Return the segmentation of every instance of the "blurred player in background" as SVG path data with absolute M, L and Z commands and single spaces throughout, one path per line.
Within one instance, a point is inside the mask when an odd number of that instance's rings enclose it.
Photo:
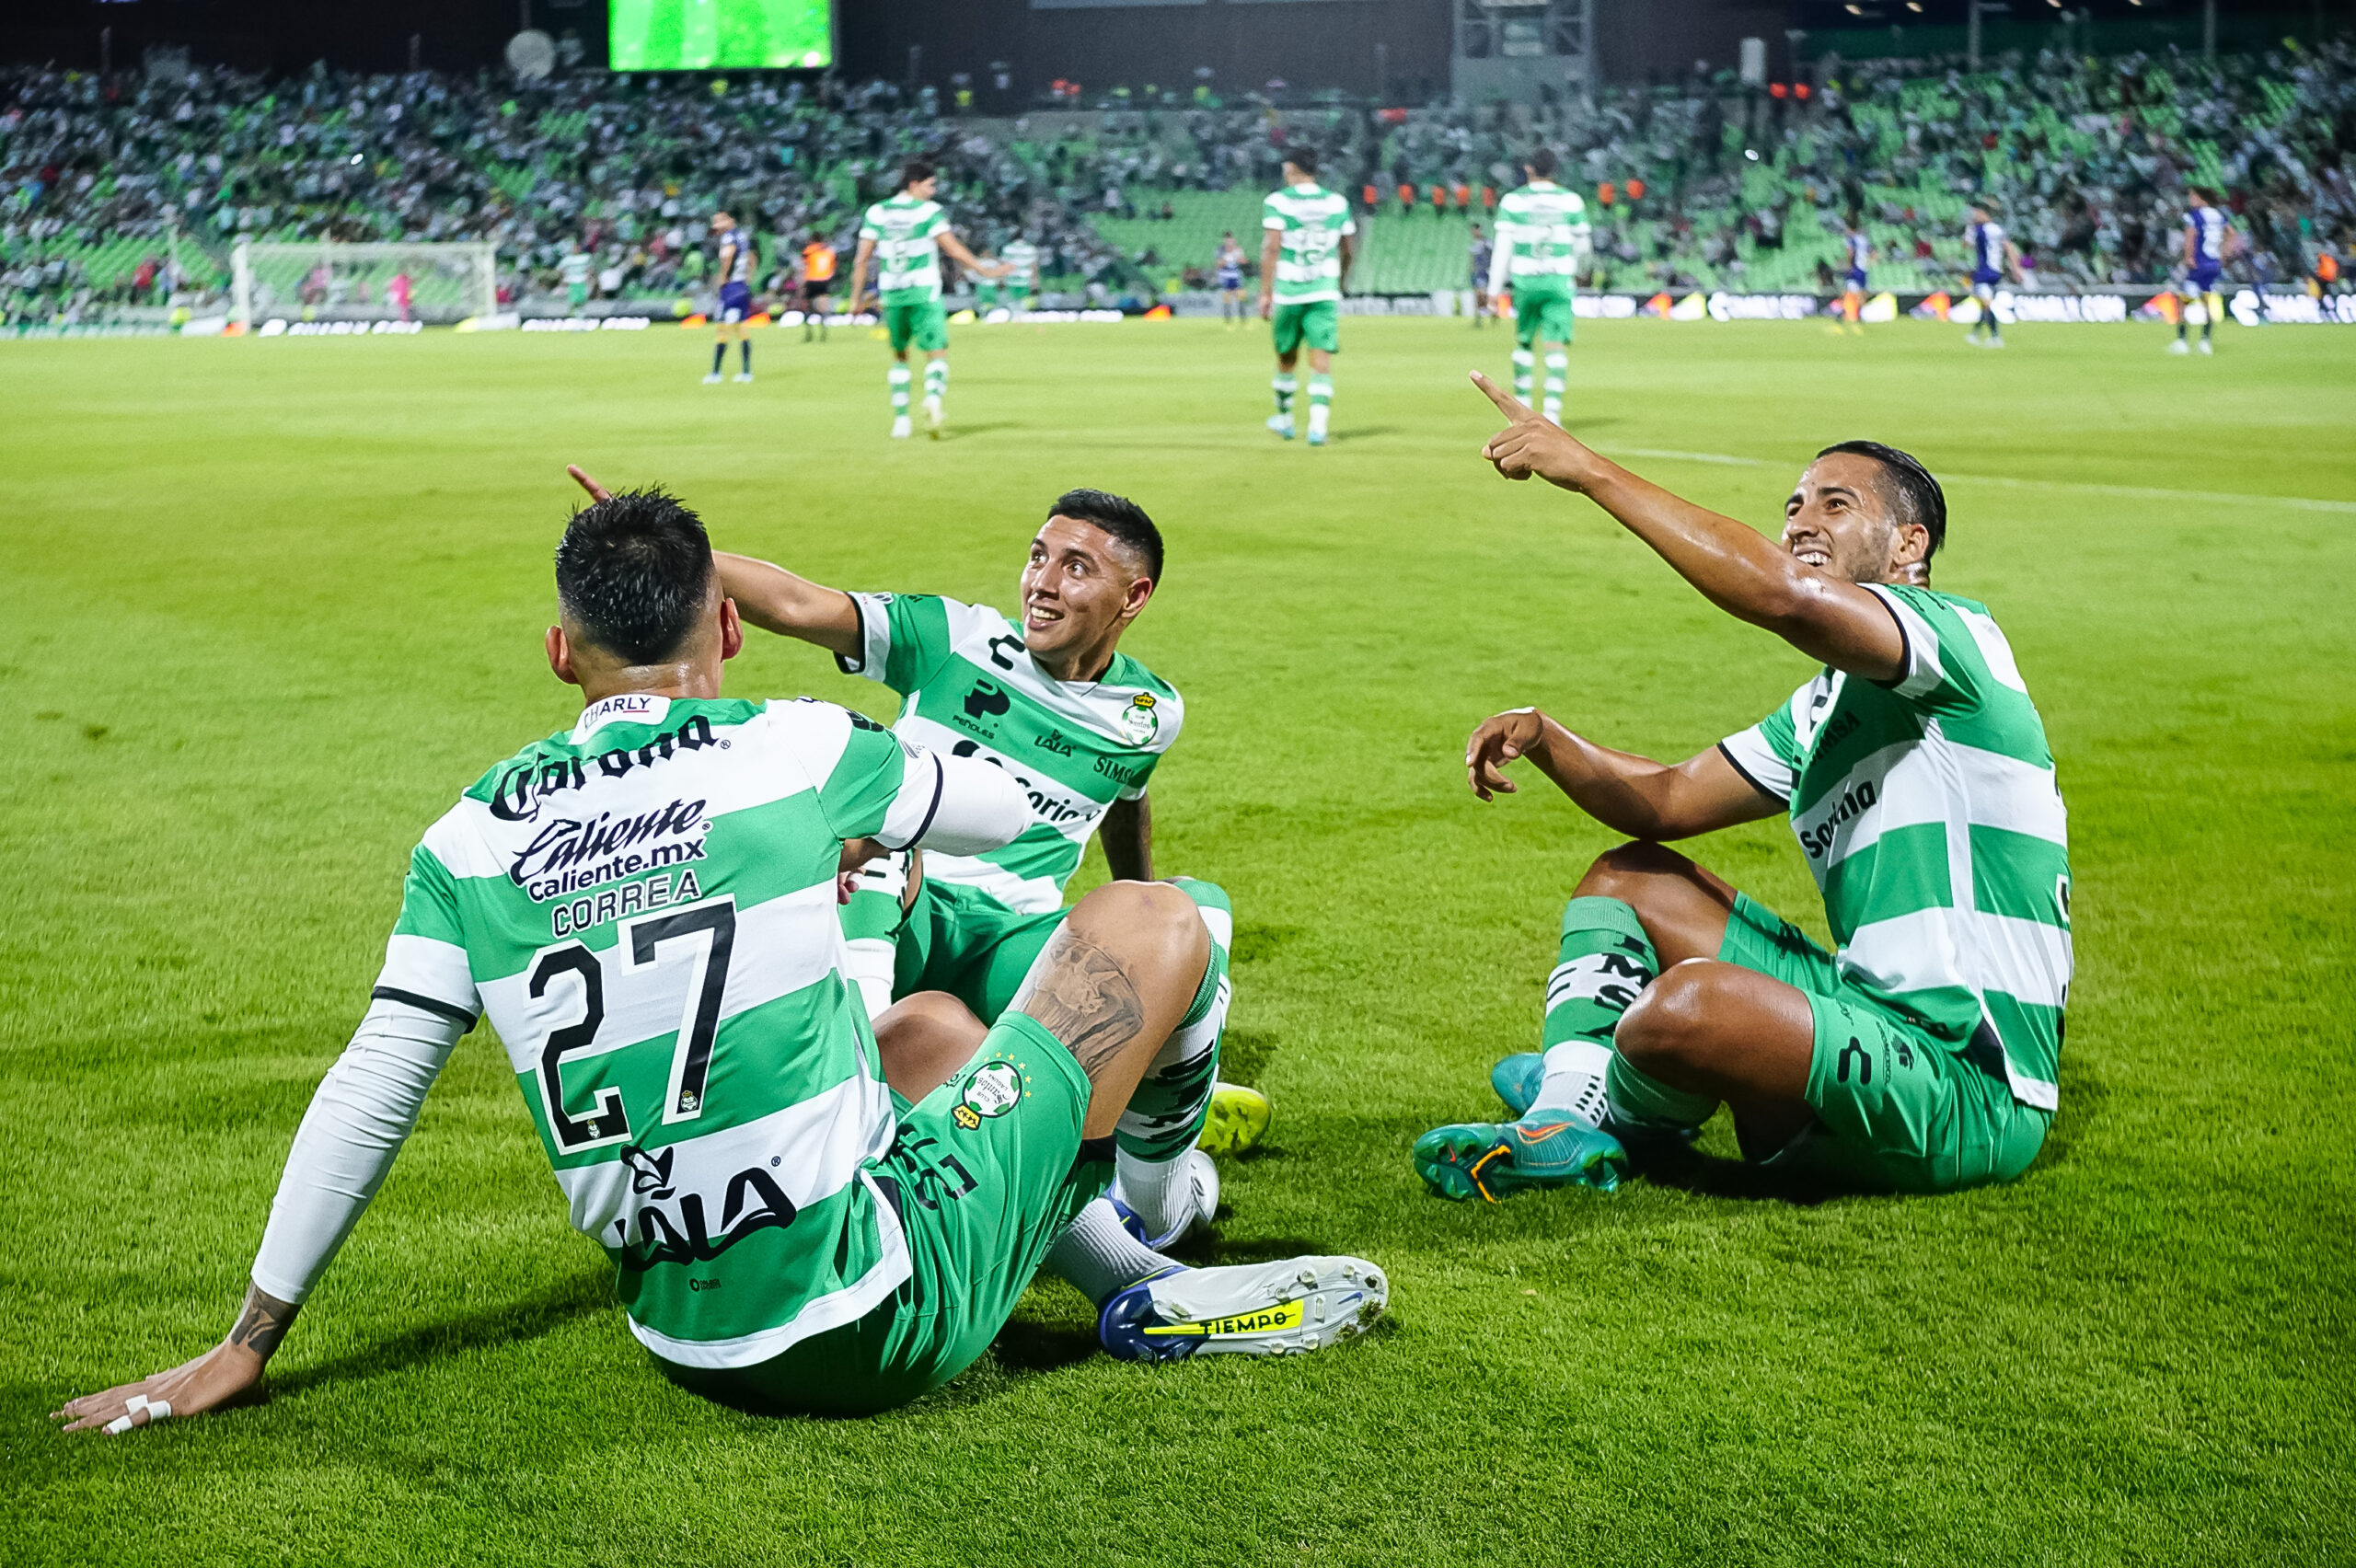
M 937 200 L 938 174 L 930 162 L 917 158 L 905 165 L 901 193 L 868 207 L 860 227 L 850 291 L 854 311 L 863 304 L 870 268 L 873 265 L 880 309 L 895 362 L 888 374 L 895 439 L 907 439 L 912 432 L 909 407 L 912 375 L 907 362 L 911 344 L 926 354 L 923 401 L 930 436 L 938 441 L 942 434 L 948 378 L 948 340 L 940 259 L 943 253 L 978 276 L 1003 277 L 1010 269 L 978 260 L 956 236 Z
M 1222 320 L 1232 329 L 1240 329 L 1245 320 L 1244 284 L 1245 253 L 1231 230 L 1222 233 L 1215 261 L 1216 284 L 1221 294 Z
M 1314 447 L 1326 444 L 1332 396 L 1331 356 L 1338 351 L 1338 302 L 1352 257 L 1357 228 L 1345 199 L 1316 184 L 1316 155 L 1304 147 L 1288 151 L 1282 172 L 1286 187 L 1264 199 L 1259 308 L 1263 318 L 1271 321 L 1277 368 L 1272 382 L 1278 411 L 1266 421 L 1269 429 L 1289 441 L 1295 434 L 1293 406 L 1298 387 L 1295 368 L 1304 343 L 1309 351 L 1311 370 L 1308 442 Z
M 1487 284 L 1495 249 L 1483 225 L 1476 221 L 1471 225 L 1469 260 L 1472 289 L 1474 294 L 1472 324 L 1477 330 L 1484 326 L 1490 310 L 1490 300 Z
M 568 313 L 578 316 L 588 299 L 590 279 L 595 261 L 576 238 L 571 242 L 560 264 L 560 277 L 566 290 Z
M 2224 306 L 2217 286 L 2233 236 L 2227 214 L 2215 203 L 2213 193 L 2196 186 L 2188 189 L 2188 206 L 2183 217 L 2182 261 L 2188 295 L 2199 296 L 2204 315 L 2199 350 L 2203 355 L 2213 354 L 2212 331 Z M 2177 337 L 2169 351 L 2177 355 L 2189 352 L 2187 338 L 2189 312 L 2179 315 Z
M 2002 349 L 2004 345 L 1994 305 L 1996 286 L 2009 279 L 2019 280 L 2018 248 L 1993 219 L 1991 205 L 1983 200 L 1971 205 L 1966 238 L 1972 258 L 1971 290 L 1981 307 L 1981 317 L 1968 329 L 1966 342 L 1982 347 L 1981 331 L 1986 333 L 1984 346 Z
M 1862 335 L 1861 315 L 1866 295 L 1872 246 L 1859 215 L 1852 212 L 1845 225 L 1844 239 L 1847 265 L 1842 307 L 1842 321 L 1851 331 Z
M 1524 166 L 1528 182 L 1503 197 L 1496 213 L 1496 236 L 1489 271 L 1488 292 L 1493 300 L 1510 290 L 1515 311 L 1517 346 L 1512 355 L 1516 396 L 1530 401 L 1537 355 L 1544 354 L 1542 416 L 1559 424 L 1567 375 L 1567 349 L 1574 337 L 1576 273 L 1589 251 L 1590 229 L 1582 198 L 1553 182 L 1557 161 L 1552 149 L 1541 147 Z
M 826 318 L 838 263 L 837 254 L 824 236 L 814 236 L 801 248 L 801 294 L 805 342 L 812 340 L 814 330 L 819 341 L 826 340 L 827 329 Z
M 1041 253 L 1038 247 L 1025 236 L 1018 234 L 1001 248 L 999 259 L 1008 270 L 1001 290 L 1009 308 L 1015 310 L 1035 309 L 1041 284 Z
M 740 369 L 734 379 L 741 383 L 751 382 L 749 330 L 744 325 L 753 312 L 751 283 L 758 262 L 751 236 L 738 227 L 729 213 L 718 212 L 710 222 L 718 245 L 714 277 L 719 286 L 715 317 L 716 336 L 711 370 L 704 379 L 706 384 L 720 383 L 727 344 L 733 340 L 740 347 Z

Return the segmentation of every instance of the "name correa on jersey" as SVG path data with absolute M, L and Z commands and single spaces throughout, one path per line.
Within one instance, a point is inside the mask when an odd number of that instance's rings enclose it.
M 1117 653 L 1100 681 L 1065 684 L 1041 671 L 1025 646 L 1021 628 L 999 611 L 934 595 L 853 594 L 861 622 L 861 652 L 837 661 L 844 671 L 877 680 L 903 697 L 895 730 L 914 744 L 951 755 L 981 756 L 1007 769 L 1031 800 L 1034 822 L 1011 845 L 978 858 L 927 854 L 925 875 L 977 888 L 1021 913 L 1056 909 L 1106 808 L 1116 800 L 1138 798 L 1183 725 L 1184 707 L 1177 692 L 1132 658 Z
M 669 699 L 631 695 L 592 706 L 579 723 L 491 770 L 430 830 L 415 852 L 378 993 L 457 1017 L 484 1013 L 497 1029 L 576 1228 L 606 1246 L 637 1338 L 664 1358 L 693 1366 L 746 1366 L 872 1309 L 908 1274 L 899 1224 L 866 1173 L 890 1146 L 895 1120 L 864 1009 L 846 985 L 834 882 L 841 842 L 881 832 L 903 780 L 906 749 L 873 722 L 826 703 Z
M 2015 1098 L 2045 1110 L 2055 1108 L 2062 1013 L 2073 973 L 2066 817 L 2044 731 L 2004 635 L 1983 605 L 1923 588 L 1869 585 L 1889 607 L 1906 640 L 1906 674 L 1888 688 L 1829 668 L 1759 724 L 1722 743 L 1726 755 L 1756 786 L 1787 803 L 1793 828 L 1823 896 L 1843 976 L 1960 1048 L 1984 1029 L 1993 1032 Z

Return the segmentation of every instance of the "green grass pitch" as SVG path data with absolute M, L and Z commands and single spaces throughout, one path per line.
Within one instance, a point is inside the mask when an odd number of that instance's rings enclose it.
M 1503 372 L 1508 337 L 1449 321 L 1348 320 L 1328 449 L 1268 437 L 1265 340 L 1200 322 L 959 331 L 949 442 L 887 443 L 884 350 L 861 333 L 763 335 L 756 385 L 702 387 L 708 334 L 0 345 L 0 705 L 10 731 L 0 782 L 0 1531 L 12 1562 L 1016 1563 L 2319 1562 L 2356 1552 L 2350 1012 L 2356 895 L 2355 334 L 2229 329 L 2215 360 L 2167 358 L 2160 328 L 2021 327 L 2000 355 L 1924 323 L 1833 339 L 1816 325 L 1582 324 L 1569 422 L 1659 480 L 1764 525 L 1817 445 L 1865 434 L 1912 448 L 1946 478 L 1954 525 L 1935 581 L 1993 606 L 2046 716 L 2073 816 L 2078 976 L 2053 1136 L 2018 1184 L 1945 1198 L 1781 1203 L 1722 1181 L 1454 1207 L 1420 1192 L 1406 1150 L 1425 1126 L 1489 1111 L 1488 1064 L 1533 1043 L 1561 900 L 1608 836 L 1543 786 L 1484 808 L 1462 787 L 1461 740 L 1490 711 L 1535 701 L 1613 744 L 1680 757 L 1753 721 L 1805 678 L 1799 656 L 1716 613 L 1583 501 L 1496 479 L 1475 456 L 1495 421 L 1462 371 Z M 1043 1281 L 985 1362 L 925 1404 L 862 1424 L 755 1420 L 666 1386 L 628 1336 L 598 1253 L 570 1230 L 502 1055 L 479 1034 L 460 1046 L 400 1164 L 278 1358 L 267 1405 L 110 1441 L 57 1438 L 44 1414 L 65 1398 L 191 1356 L 227 1327 L 301 1109 L 364 1004 L 415 836 L 488 762 L 572 718 L 539 654 L 568 462 L 682 491 L 718 538 L 834 582 L 1010 601 L 1028 533 L 1059 490 L 1095 484 L 1139 498 L 1170 535 L 1167 583 L 1128 645 L 1188 695 L 1187 732 L 1154 783 L 1159 867 L 1226 883 L 1241 920 L 1230 1072 L 1275 1097 L 1272 1147 L 1230 1168 L 1216 1257 L 1358 1251 L 1392 1272 L 1394 1317 L 1369 1343 L 1293 1363 L 1135 1367 L 1095 1355 L 1085 1303 Z M 1771 822 L 1701 843 L 1700 858 L 1821 934 L 1820 912 L 1788 831 Z M 812 649 L 755 635 L 730 689 L 878 703 Z

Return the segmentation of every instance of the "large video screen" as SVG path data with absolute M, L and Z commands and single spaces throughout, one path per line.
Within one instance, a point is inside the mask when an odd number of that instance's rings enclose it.
M 831 0 L 609 0 L 609 68 L 618 71 L 690 70 L 742 68 L 817 68 L 832 65 Z

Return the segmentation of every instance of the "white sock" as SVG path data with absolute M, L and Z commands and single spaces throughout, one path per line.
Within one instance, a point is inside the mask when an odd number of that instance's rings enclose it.
M 1119 1291 L 1155 1273 L 1176 1265 L 1173 1261 L 1150 1250 L 1127 1232 L 1109 1199 L 1100 1198 L 1088 1205 L 1058 1238 L 1045 1257 L 1044 1267 L 1078 1288 L 1099 1307 Z
M 1312 402 L 1310 411 L 1308 429 L 1310 435 L 1323 436 L 1327 432 L 1330 414 L 1330 404 L 1322 402 Z
M 1168 1161 L 1148 1161 L 1123 1149 L 1116 1151 L 1116 1178 L 1114 1192 L 1138 1216 L 1150 1237 L 1166 1237 L 1194 1216 L 1195 1201 L 1185 1152 Z
M 1545 1071 L 1539 1091 L 1527 1114 L 1547 1112 L 1566 1112 L 1598 1126 L 1604 1120 L 1606 1101 L 1605 1076 L 1613 1055 L 1608 1047 L 1591 1041 L 1573 1040 L 1555 1044 L 1545 1052 Z

